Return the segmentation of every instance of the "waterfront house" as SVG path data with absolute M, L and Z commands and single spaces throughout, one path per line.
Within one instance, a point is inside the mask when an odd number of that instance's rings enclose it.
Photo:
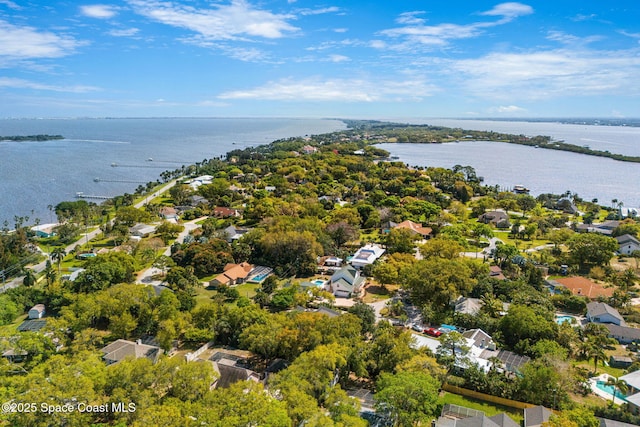
M 640 241 L 635 237 L 629 234 L 624 234 L 624 235 L 616 237 L 618 243 L 619 247 L 618 253 L 626 255 L 631 255 L 635 251 L 640 251 Z
M 36 304 L 29 310 L 28 314 L 28 318 L 31 319 L 39 319 L 43 317 L 45 313 L 45 305 L 43 304 Z
M 398 224 L 393 228 L 398 229 L 406 229 L 410 230 L 414 234 L 419 235 L 422 239 L 426 240 L 432 238 L 432 228 L 422 226 L 422 225 L 409 220 L 407 220 Z
M 636 218 L 640 217 L 640 208 L 626 207 L 620 207 L 619 210 L 619 216 L 622 218 Z
M 591 323 L 613 324 L 621 326 L 627 326 L 624 320 L 617 310 L 605 303 L 599 302 L 591 302 L 587 304 L 587 312 L 586 317 Z
M 117 340 L 101 349 L 103 356 L 103 360 L 109 365 L 118 363 L 127 358 L 140 358 L 145 357 L 155 363 L 162 353 L 162 349 L 153 345 L 143 344 L 140 339 L 134 342 L 122 339 Z

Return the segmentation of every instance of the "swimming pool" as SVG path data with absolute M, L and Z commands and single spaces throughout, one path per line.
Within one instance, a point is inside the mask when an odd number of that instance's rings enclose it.
M 258 283 L 263 281 L 270 273 L 265 273 L 267 274 L 262 274 L 255 276 L 250 280 L 253 282 L 258 282 Z
M 318 280 L 320 279 L 312 281 L 316 286 L 321 287 L 325 285 L 326 281 L 322 280 Z
M 557 317 L 556 315 L 555 321 L 557 324 L 561 324 L 566 322 L 569 323 L 574 323 L 576 319 L 575 318 L 575 317 L 568 315 L 558 315 Z
M 597 381 L 596 383 L 596 387 L 602 391 L 612 396 L 614 396 L 614 388 L 612 385 L 608 385 L 606 382 L 602 381 Z M 618 390 L 615 390 L 615 397 L 622 400 L 626 400 L 626 395 L 622 393 Z

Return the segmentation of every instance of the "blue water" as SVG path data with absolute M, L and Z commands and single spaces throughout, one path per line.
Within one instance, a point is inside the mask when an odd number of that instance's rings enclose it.
M 156 180 L 163 170 L 172 169 L 222 155 L 233 149 L 264 144 L 280 138 L 325 133 L 346 128 L 344 123 L 336 120 L 304 119 L 236 119 L 164 118 L 160 119 L 12 119 L 0 120 L 0 135 L 61 134 L 67 139 L 42 142 L 0 142 L 0 225 L 7 219 L 11 228 L 14 216 L 30 216 L 32 221 L 38 217 L 42 223 L 54 222 L 55 216 L 46 207 L 67 200 L 73 200 L 76 193 L 111 196 L 133 191 L 140 183 L 94 182 L 94 178 L 146 182 Z M 111 167 L 112 163 L 127 165 L 159 167 Z M 153 158 L 154 162 L 147 162 L 147 158 Z
M 607 393 L 613 397 L 614 395 L 614 387 L 610 385 L 607 385 L 605 382 L 601 381 L 597 381 L 596 383 L 596 387 L 601 390 Z M 615 397 L 620 399 L 622 400 L 626 400 L 626 395 L 621 393 L 620 391 L 616 390 L 615 393 Z
M 575 318 L 572 316 L 567 315 L 563 315 L 561 316 L 556 316 L 555 321 L 557 324 L 561 324 L 566 322 L 571 323 L 572 323 Z
M 312 283 L 316 284 L 318 286 L 323 286 L 326 282 L 327 281 L 321 280 L 314 280 Z

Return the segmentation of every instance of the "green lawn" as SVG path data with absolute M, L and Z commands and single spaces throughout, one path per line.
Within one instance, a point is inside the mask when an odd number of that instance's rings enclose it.
M 5 337 L 10 337 L 17 334 L 17 327 L 21 324 L 28 318 L 28 314 L 24 314 L 19 316 L 11 323 L 6 325 L 0 326 L 0 336 Z
M 445 392 L 439 399 L 439 403 L 444 404 L 452 404 L 484 412 L 488 417 L 504 412 L 519 424 L 523 419 L 523 412 L 524 411 L 508 407 L 494 404 L 451 393 Z

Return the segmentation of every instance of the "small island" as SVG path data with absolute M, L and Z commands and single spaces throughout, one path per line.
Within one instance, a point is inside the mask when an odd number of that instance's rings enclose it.
M 16 142 L 31 141 L 41 141 L 60 140 L 64 139 L 64 136 L 60 135 L 37 134 L 39 135 L 22 135 L 4 136 L 0 136 L 0 141 L 12 141 Z

